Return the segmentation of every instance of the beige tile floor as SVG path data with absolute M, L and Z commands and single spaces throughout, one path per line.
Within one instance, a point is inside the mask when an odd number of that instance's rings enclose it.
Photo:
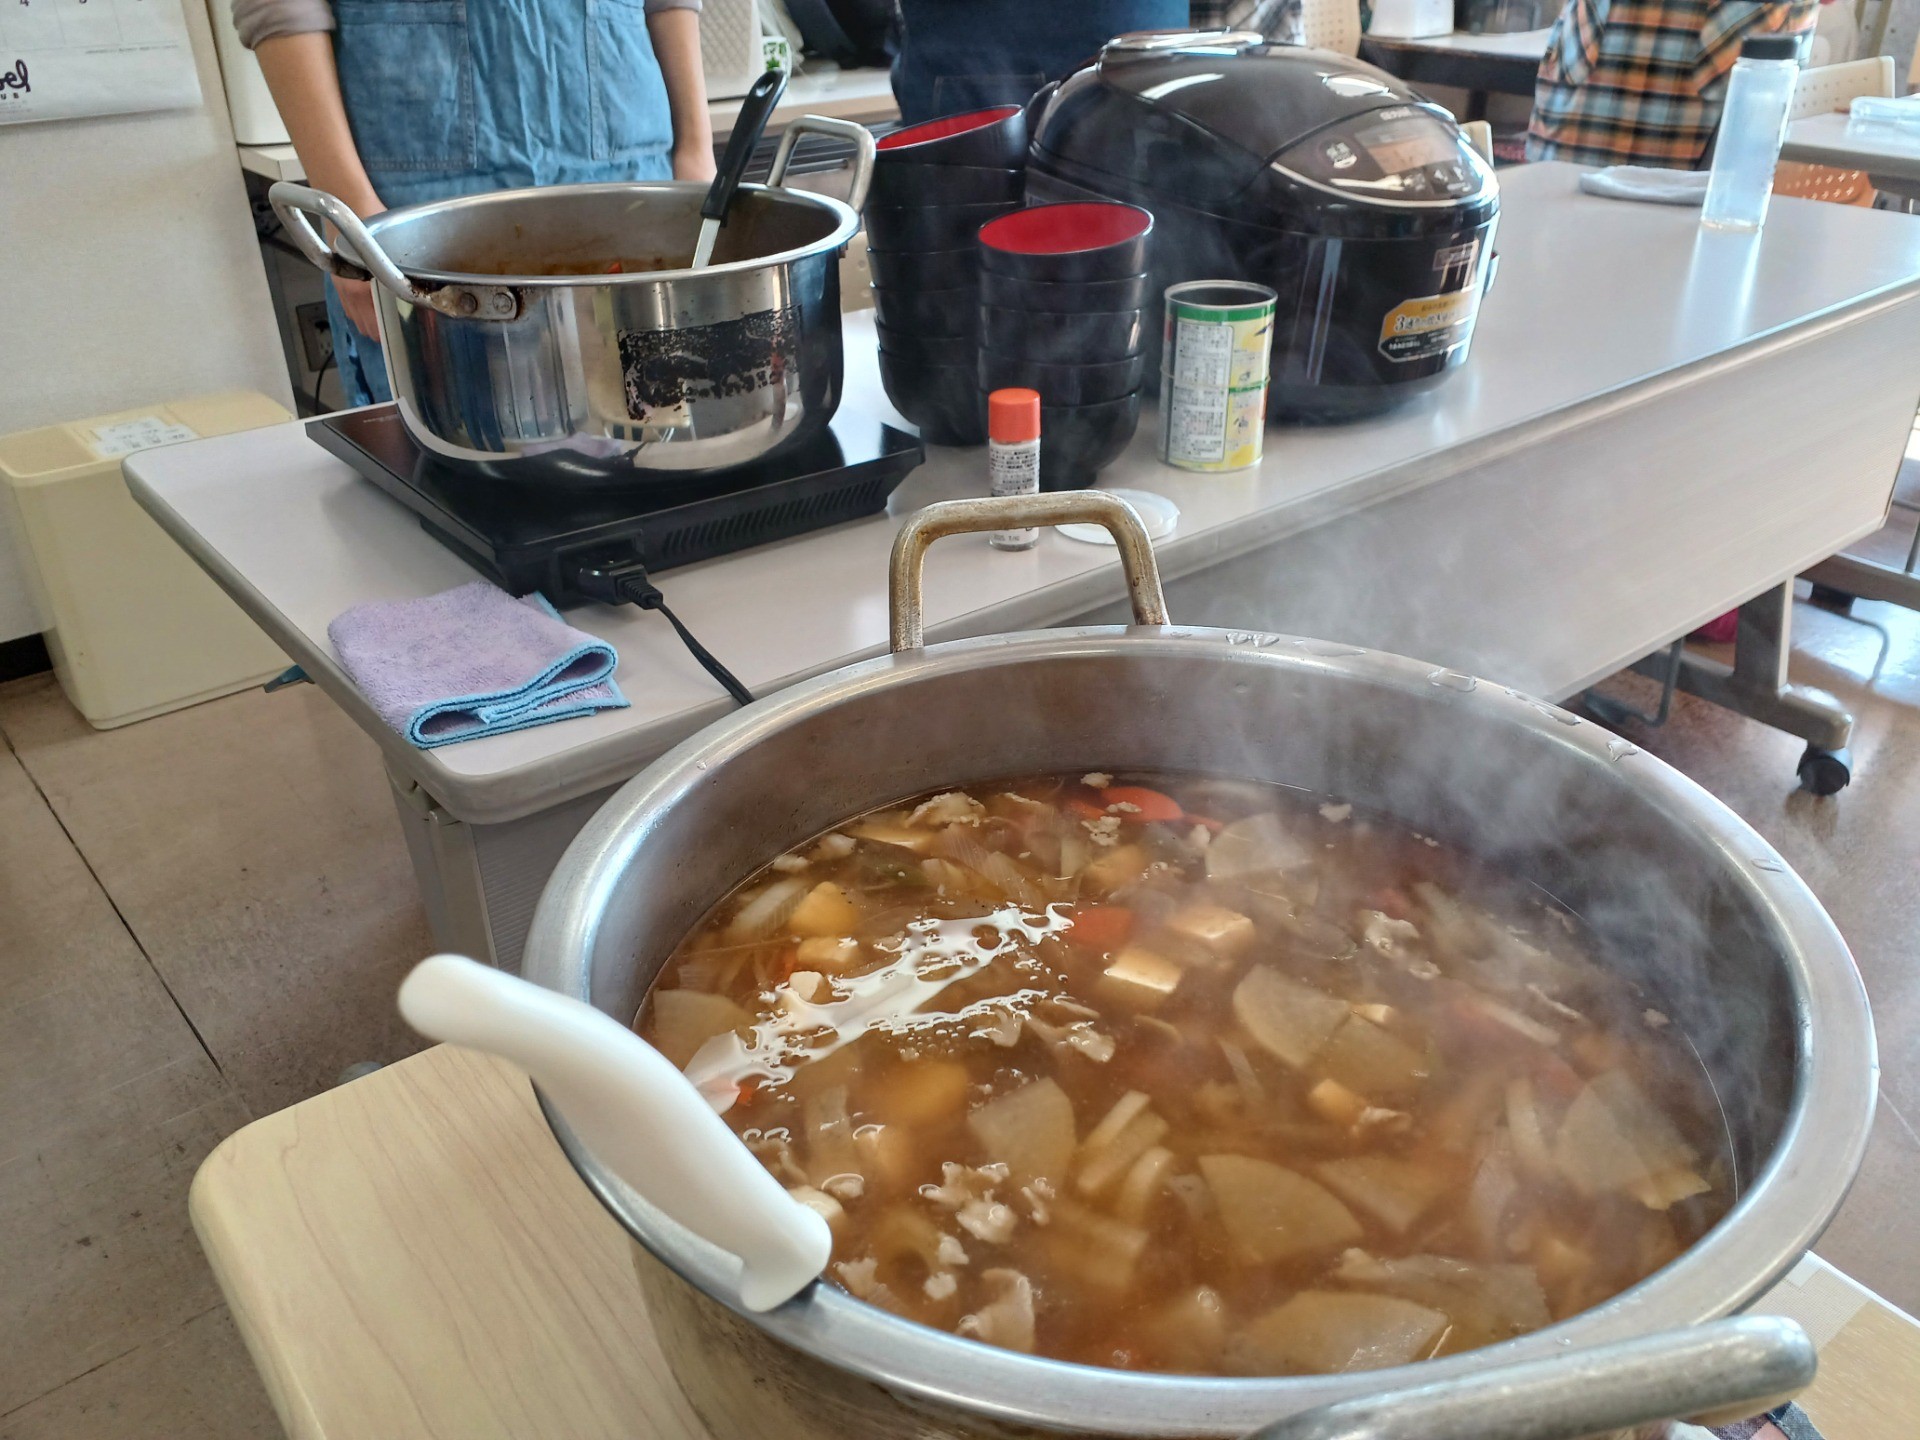
M 240 695 L 110 733 L 92 732 L 44 677 L 0 687 L 0 1440 L 269 1440 L 279 1432 L 201 1257 L 184 1213 L 187 1182 L 206 1151 L 245 1120 L 319 1091 L 356 1060 L 398 1058 L 415 1044 L 391 1013 L 394 983 L 430 944 L 374 751 L 313 688 Z M 1855 947 L 1880 1020 L 1884 1086 L 1872 1150 L 1857 1187 L 1820 1249 L 1908 1310 L 1920 1310 L 1920 1254 L 1909 1221 L 1920 1186 L 1920 982 L 1913 940 L 1920 908 L 1920 615 L 1862 603 L 1855 621 L 1799 606 L 1795 677 L 1838 693 L 1858 714 L 1854 787 L 1825 802 L 1794 790 L 1797 741 L 1684 698 L 1667 728 L 1634 734 L 1730 803 L 1788 856 L 1816 888 Z M 1627 677 L 1609 688 L 1645 700 L 1651 687 Z
M 222 1137 L 252 1118 L 324 1089 L 348 1063 L 405 1055 L 417 1044 L 392 1011 L 394 985 L 430 943 L 375 751 L 311 686 L 272 696 L 251 692 L 110 732 L 93 732 L 44 677 L 0 688 L 0 1440 L 271 1437 L 280 1433 L 213 1284 L 185 1214 L 186 1187 L 201 1159 Z

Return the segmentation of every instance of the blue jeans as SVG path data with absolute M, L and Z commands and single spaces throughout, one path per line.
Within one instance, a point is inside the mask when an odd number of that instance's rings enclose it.
M 325 297 L 336 369 L 345 397 L 344 404 L 348 408 L 392 401 L 393 396 L 379 339 L 361 334 L 343 310 L 331 276 L 325 277 Z
M 643 0 L 333 0 L 336 63 L 350 129 L 374 190 L 389 208 L 508 188 L 670 178 L 673 134 L 666 87 L 646 27 Z M 361 336 L 344 317 L 330 282 L 327 297 L 340 373 L 351 404 L 392 397 L 377 338 Z

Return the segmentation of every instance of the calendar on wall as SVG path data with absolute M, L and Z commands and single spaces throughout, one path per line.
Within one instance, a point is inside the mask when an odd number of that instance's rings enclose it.
M 0 125 L 195 107 L 201 95 L 182 0 L 0 0 Z

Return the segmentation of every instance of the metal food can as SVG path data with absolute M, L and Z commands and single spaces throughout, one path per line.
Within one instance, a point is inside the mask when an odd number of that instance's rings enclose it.
M 1273 326 L 1277 301 L 1276 291 L 1251 282 L 1200 280 L 1174 285 L 1165 290 L 1165 309 L 1159 459 L 1172 467 L 1201 472 L 1230 472 L 1256 465 L 1262 457 Z

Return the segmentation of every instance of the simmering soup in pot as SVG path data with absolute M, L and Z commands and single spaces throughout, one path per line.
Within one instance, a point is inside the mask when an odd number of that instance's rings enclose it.
M 1599 961 L 1575 916 L 1431 839 L 1323 796 L 1194 776 L 1091 774 L 1014 779 L 932 794 L 856 819 L 775 860 L 714 909 L 669 961 L 638 1019 L 639 1031 L 682 1067 L 774 1174 L 833 1226 L 831 1280 L 872 1305 L 988 1343 L 1103 1367 L 1229 1374 L 1325 1373 L 1410 1362 L 1508 1339 L 1601 1302 L 1672 1260 L 1726 1211 L 1734 1195 L 1723 1124 L 1702 1067 L 1668 1018 Z

